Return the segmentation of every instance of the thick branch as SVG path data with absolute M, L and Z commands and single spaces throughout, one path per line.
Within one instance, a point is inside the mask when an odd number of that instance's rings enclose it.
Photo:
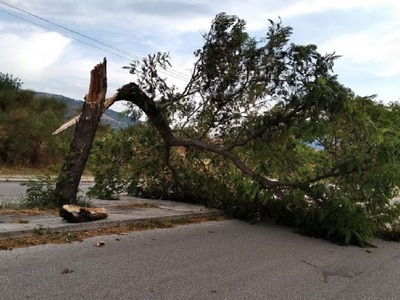
M 81 114 L 78 114 L 64 123 L 52 133 L 55 135 L 63 131 L 71 126 L 75 125 L 79 120 L 81 116 Z M 116 101 L 116 96 L 117 98 L 118 93 L 115 93 L 112 97 L 106 98 L 104 102 L 103 113 Z M 85 99 L 87 97 L 86 95 Z
M 168 146 L 173 146 L 194 147 L 218 154 L 228 159 L 241 171 L 245 174 L 252 177 L 259 182 L 262 186 L 269 187 L 275 187 L 281 184 L 280 183 L 257 175 L 254 171 L 249 168 L 242 162 L 240 158 L 233 153 L 218 146 L 196 139 L 190 139 L 192 138 L 184 139 L 175 137 L 165 116 L 157 106 L 155 102 L 150 98 L 134 83 L 130 83 L 125 85 L 118 91 L 118 95 L 116 97 L 116 101 L 123 100 L 134 103 L 136 105 L 146 114 L 150 121 L 156 128 Z
M 232 151 L 232 149 L 246 143 L 250 140 L 239 141 L 233 144 L 229 147 L 223 147 L 213 144 L 208 143 L 202 140 L 193 138 L 178 138 L 173 134 L 166 116 L 153 100 L 144 93 L 136 83 L 130 83 L 123 86 L 114 97 L 115 101 L 125 100 L 136 105 L 146 114 L 150 121 L 156 128 L 161 135 L 165 143 L 167 148 L 174 146 L 191 147 L 205 150 L 222 156 L 228 159 L 244 174 L 251 177 L 258 182 L 261 186 L 275 189 L 289 187 L 299 188 L 304 190 L 308 190 L 310 184 L 324 179 L 336 177 L 341 174 L 333 171 L 302 182 L 292 183 L 276 181 L 264 177 L 257 174 L 251 169 L 236 155 Z M 269 126 L 273 125 L 277 126 L 282 120 L 287 122 L 288 120 L 310 104 L 305 104 L 292 109 L 287 113 L 282 115 L 282 119 L 270 122 Z M 255 131 L 251 138 L 256 138 L 262 135 L 263 128 Z

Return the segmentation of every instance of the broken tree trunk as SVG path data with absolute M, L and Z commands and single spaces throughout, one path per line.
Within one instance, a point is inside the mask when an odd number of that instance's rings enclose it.
M 59 210 L 59 216 L 68 222 L 73 223 L 92 221 L 107 218 L 108 216 L 108 211 L 104 208 L 86 208 L 74 205 L 63 205 Z
M 55 195 L 57 203 L 60 207 L 64 204 L 75 203 L 79 185 L 90 151 L 105 105 L 105 97 L 107 89 L 106 64 L 106 59 L 104 58 L 103 62 L 97 65 L 91 72 L 90 86 L 83 105 L 83 109 L 78 122 L 76 124 L 74 135 L 70 145 L 70 149 L 64 161 L 55 189 Z

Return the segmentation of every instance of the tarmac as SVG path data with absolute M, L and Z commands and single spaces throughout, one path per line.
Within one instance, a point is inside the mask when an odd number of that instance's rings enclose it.
M 155 221 L 189 220 L 196 218 L 209 218 L 222 216 L 224 214 L 219 210 L 207 208 L 201 205 L 163 200 L 149 199 L 139 198 L 126 195 L 121 195 L 119 200 L 106 200 L 92 199 L 90 203 L 91 207 L 103 207 L 107 209 L 109 214 L 107 218 L 100 220 L 77 223 L 69 223 L 63 220 L 56 211 L 54 213 L 38 214 L 18 214 L 12 213 L 0 215 L 0 240 L 27 236 L 35 234 L 38 230 L 43 229 L 49 232 L 69 232 L 131 225 Z M 26 178 L 12 178 L 11 181 L 23 182 Z M 10 179 L 0 178 L 0 181 L 5 180 L 10 181 Z

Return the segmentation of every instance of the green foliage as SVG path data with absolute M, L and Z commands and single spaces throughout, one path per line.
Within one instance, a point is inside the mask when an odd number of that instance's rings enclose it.
M 18 90 L 22 85 L 22 83 L 20 79 L 18 78 L 14 78 L 13 75 L 9 74 L 0 73 L 0 89 L 3 90 Z
M 117 199 L 119 194 L 126 189 L 132 168 L 132 162 L 135 157 L 135 139 L 138 138 L 138 132 L 140 132 L 141 127 L 139 124 L 138 126 L 130 127 L 117 131 L 112 131 L 98 139 L 95 140 L 89 160 L 89 164 L 95 179 L 95 183 L 89 190 L 88 195 L 108 200 Z
M 285 198 L 278 201 L 270 201 L 267 206 L 269 216 L 277 219 L 277 221 L 295 228 L 300 233 L 309 236 L 328 239 L 336 243 L 347 245 L 351 244 L 361 246 L 370 246 L 376 226 L 373 221 L 369 219 L 366 212 L 361 206 L 356 204 L 350 199 L 343 196 L 336 198 L 330 198 L 325 202 L 316 203 L 306 197 L 300 199 L 296 193 L 292 193 Z
M 65 105 L 53 99 L 47 98 L 36 98 L 34 92 L 20 89 L 22 83 L 19 79 L 15 79 L 10 75 L 0 73 L 0 163 L 11 166 L 37 166 L 53 164 L 59 161 L 65 150 L 65 140 L 64 135 L 56 136 L 52 136 L 52 132 L 62 123 L 66 109 Z
M 298 144 L 302 139 L 292 140 L 292 147 L 279 154 L 276 163 L 277 176 L 293 183 L 290 192 L 286 191 L 284 197 L 277 200 L 267 202 L 270 207 L 269 215 L 284 223 L 297 228 L 304 234 L 327 238 L 333 241 L 345 244 L 369 245 L 375 235 L 396 237 L 400 212 L 398 207 L 391 199 L 398 194 L 399 180 L 399 128 L 396 120 L 399 108 L 397 104 L 384 105 L 369 98 L 349 97 L 346 111 L 329 116 L 329 120 L 317 129 L 315 123 L 303 131 L 307 141 L 307 134 L 323 148 L 317 151 Z M 301 138 L 301 134 L 295 133 Z
M 26 195 L 21 202 L 21 204 L 29 208 L 34 207 L 55 208 L 54 203 L 54 186 L 55 182 L 49 177 L 38 178 L 37 182 L 32 180 L 26 183 L 21 184 L 27 187 Z
M 103 140 L 96 141 L 92 154 L 91 159 L 97 162 L 92 171 L 95 176 L 95 184 L 90 190 L 89 195 L 105 199 L 116 199 L 121 192 L 127 192 L 132 195 L 147 198 L 165 199 L 195 203 L 201 203 L 211 207 L 222 209 L 230 216 L 252 221 L 259 220 L 261 215 L 262 204 L 259 199 L 258 194 L 254 192 L 255 182 L 244 180 L 242 174 L 229 164 L 222 158 L 217 155 L 210 155 L 206 152 L 193 149 L 186 149 L 180 148 L 171 150 L 169 158 L 174 167 L 171 171 L 162 158 L 165 157 L 165 148 L 160 145 L 161 141 L 151 124 L 144 124 L 119 131 L 113 132 Z
M 55 208 L 59 208 L 57 201 L 55 201 L 55 196 L 54 192 L 55 186 L 55 180 L 47 176 L 39 177 L 35 180 L 31 180 L 26 183 L 20 184 L 27 187 L 26 193 L 25 197 L 21 200 L 21 205 L 28 208 L 48 208 L 52 209 Z M 78 196 L 75 202 L 70 204 L 77 204 L 75 205 L 86 207 L 90 205 L 89 200 L 82 196 Z

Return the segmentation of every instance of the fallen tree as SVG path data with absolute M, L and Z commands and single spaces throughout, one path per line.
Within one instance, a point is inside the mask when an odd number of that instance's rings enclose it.
M 338 82 L 331 69 L 337 56 L 333 54 L 321 55 L 314 45 L 297 45 L 288 43 L 292 28 L 272 22 L 265 39 L 257 41 L 245 32 L 245 21 L 220 13 L 213 22 L 210 32 L 204 36 L 205 42 L 203 48 L 195 52 L 197 58 L 192 75 L 185 89 L 180 93 L 159 75 L 158 70 L 169 67 L 168 55 L 159 53 L 126 67 L 138 80 L 121 87 L 108 103 L 123 100 L 128 101 L 132 115 L 143 112 L 162 138 L 164 151 L 164 164 L 174 181 L 181 186 L 188 184 L 189 177 L 180 176 L 181 167 L 171 160 L 171 148 L 182 147 L 195 154 L 185 157 L 190 163 L 186 166 L 196 172 L 207 172 L 215 179 L 207 189 L 221 182 L 225 192 L 248 200 L 251 205 L 255 204 L 257 216 L 262 216 L 261 210 L 267 207 L 268 215 L 292 226 L 298 227 L 303 233 L 326 238 L 347 244 L 365 245 L 388 224 L 396 228 L 400 207 L 390 202 L 400 184 L 399 157 L 400 136 L 396 120 L 400 110 L 396 105 L 387 106 L 377 103 L 370 97 L 358 97 Z M 149 180 L 160 180 L 156 173 Z M 223 164 L 217 157 L 231 164 Z M 222 167 L 225 172 L 216 172 Z M 195 164 L 203 164 L 197 169 Z M 192 194 L 193 189 L 185 189 Z

